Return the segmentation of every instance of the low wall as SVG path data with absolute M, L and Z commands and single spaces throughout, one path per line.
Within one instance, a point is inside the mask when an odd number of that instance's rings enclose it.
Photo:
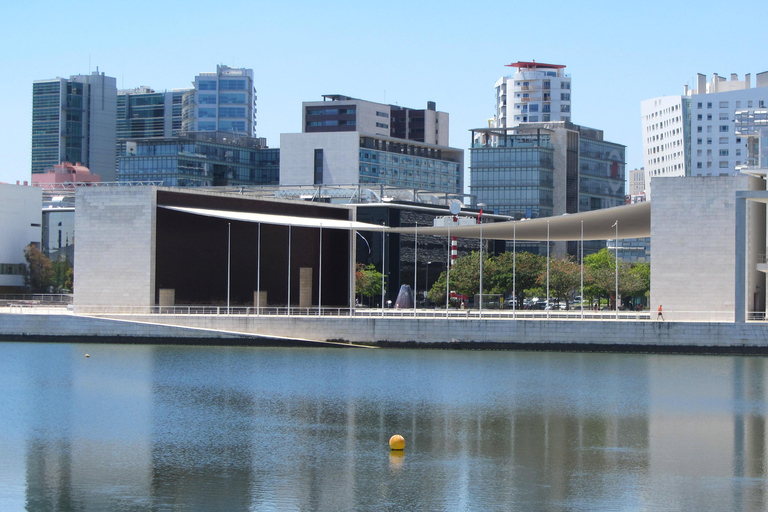
M 253 316 L 156 315 L 136 316 L 131 320 L 231 332 L 247 333 L 286 338 L 371 344 L 386 346 L 423 346 L 469 348 L 510 348 L 596 350 L 701 351 L 768 352 L 768 325 L 761 323 L 617 321 L 563 320 L 532 320 L 381 317 Z
M 407 347 L 558 350 L 592 350 L 670 352 L 768 353 L 768 326 L 763 323 L 731 323 L 559 320 L 534 320 L 379 317 L 326 317 L 167 315 L 121 315 L 115 318 L 56 315 L 0 314 L 0 339 L 35 339 L 67 341 L 103 341 L 160 343 L 261 344 L 288 345 L 332 342 Z

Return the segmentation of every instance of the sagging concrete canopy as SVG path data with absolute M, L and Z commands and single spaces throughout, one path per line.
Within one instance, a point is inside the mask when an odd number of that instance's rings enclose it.
M 239 221 L 287 226 L 352 230 L 352 229 L 373 231 L 390 230 L 385 226 L 359 222 L 334 219 L 256 213 L 199 208 L 167 206 L 158 206 L 162 208 L 197 215 Z
M 568 214 L 554 217 L 491 223 L 479 225 L 418 228 L 418 234 L 423 235 L 454 236 L 468 238 L 480 238 L 482 228 L 482 237 L 487 239 L 529 241 L 572 241 L 582 240 L 582 222 L 583 224 L 583 240 L 602 240 L 615 239 L 618 226 L 618 239 L 625 239 L 650 237 L 651 202 L 642 202 L 633 204 L 574 214 Z M 392 228 L 391 232 L 404 233 L 415 233 L 415 228 Z

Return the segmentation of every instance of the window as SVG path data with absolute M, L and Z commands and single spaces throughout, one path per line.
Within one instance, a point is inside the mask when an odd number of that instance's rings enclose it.
M 728 142 L 728 137 L 720 137 L 719 140 L 719 144 L 727 144 Z
M 707 144 L 710 145 L 712 144 L 712 140 L 711 138 L 707 138 Z
M 225 104 L 246 104 L 246 97 L 245 93 L 222 93 L 219 97 L 220 103 Z
M 697 138 L 697 144 L 700 144 L 698 145 L 702 144 L 703 139 L 701 138 Z
M 323 184 L 323 149 L 314 149 L 314 184 L 316 185 Z
M 542 107 L 542 112 L 548 113 L 549 111 L 550 113 L 550 104 L 544 104 Z
M 376 127 L 381 128 L 389 128 L 388 124 L 376 122 Z
M 532 112 L 538 112 L 539 110 L 539 105 L 537 104 L 531 104 L 529 107 L 529 111 Z
M 712 108 L 712 102 L 708 102 L 707 105 L 708 110 L 710 108 Z
M 376 116 L 381 117 L 389 117 L 387 113 L 379 111 L 376 111 Z
M 202 80 L 198 82 L 198 90 L 215 90 L 217 89 L 216 85 L 216 81 L 207 81 L 209 80 L 202 81 Z
M 198 96 L 200 104 L 216 104 L 216 95 L 210 94 L 201 94 Z
M 710 121 L 712 120 L 712 114 L 707 114 L 707 120 Z
M 723 149 L 719 150 L 719 156 L 729 156 L 729 150 L 727 149 Z
M 724 169 L 722 168 L 727 168 L 729 167 L 729 163 L 726 161 L 720 161 L 719 164 L 719 168 Z
M 700 169 L 702 168 L 702 162 L 697 162 L 697 168 Z
M 535 116 L 529 116 L 529 122 L 538 122 L 539 120 L 539 116 L 537 115 Z
M 700 133 L 701 133 L 703 129 L 702 126 L 698 126 L 697 128 L 697 132 Z
M 198 107 L 198 117 L 203 118 L 215 118 L 216 116 L 216 109 L 214 108 L 204 108 L 200 107 L 199 109 Z
M 710 125 L 708 126 L 707 127 L 707 133 L 712 133 L 712 126 Z
M 570 101 L 570 94 L 568 93 L 561 93 L 561 101 Z
M 720 101 L 719 104 L 719 108 L 728 108 L 729 104 L 729 102 L 727 101 Z
M 561 89 L 570 89 L 570 83 L 568 82 L 561 82 Z
M 543 83 L 543 89 L 548 90 L 550 89 L 551 84 L 549 80 L 545 80 Z
M 202 121 L 198 122 L 198 130 L 201 131 L 215 131 L 216 129 L 216 125 L 215 121 Z
M 719 120 L 723 121 L 723 120 L 727 121 L 729 117 L 728 114 L 729 113 L 720 113 L 719 116 Z
M 550 121 L 550 114 L 543 114 L 542 116 L 542 120 L 543 122 L 547 122 Z
M 701 121 L 703 117 L 702 114 L 698 114 L 697 116 L 697 120 Z
M 560 111 L 563 112 L 570 112 L 570 105 L 561 105 Z
M 720 125 L 719 130 L 721 132 L 728 132 L 729 130 L 729 126 L 727 125 Z
M 700 109 L 701 109 L 703 104 L 700 102 L 697 103 L 697 108 Z
M 220 81 L 220 90 L 246 90 L 246 79 L 227 79 Z

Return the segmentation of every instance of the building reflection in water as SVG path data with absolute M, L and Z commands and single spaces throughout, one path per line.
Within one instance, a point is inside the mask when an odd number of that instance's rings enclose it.
M 371 508 L 508 510 L 538 508 L 585 509 L 757 509 L 765 505 L 765 362 L 762 358 L 491 352 L 321 350 L 191 347 L 88 346 L 93 356 L 85 361 L 83 345 L 58 345 L 35 349 L 18 373 L 30 394 L 22 428 L 26 437 L 26 504 L 32 510 L 118 510 L 132 508 L 322 510 L 346 510 Z M 390 454 L 388 438 L 396 432 L 407 438 L 405 453 Z

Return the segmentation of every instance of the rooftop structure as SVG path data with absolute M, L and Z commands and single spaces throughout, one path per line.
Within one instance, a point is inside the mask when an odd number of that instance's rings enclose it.
M 73 164 L 69 162 L 63 162 L 59 165 L 55 165 L 44 173 L 32 174 L 32 185 L 40 187 L 44 189 L 59 189 L 63 187 L 74 188 L 76 184 L 98 183 L 102 181 L 99 176 L 91 174 L 89 169 L 79 163 Z
M 515 127 L 521 123 L 534 122 L 571 121 L 571 77 L 564 73 L 565 65 L 538 63 L 534 61 L 528 62 L 521 61 L 506 65 L 518 69 L 514 75 L 501 77 L 495 84 L 496 94 L 496 109 L 493 124 L 497 128 Z

